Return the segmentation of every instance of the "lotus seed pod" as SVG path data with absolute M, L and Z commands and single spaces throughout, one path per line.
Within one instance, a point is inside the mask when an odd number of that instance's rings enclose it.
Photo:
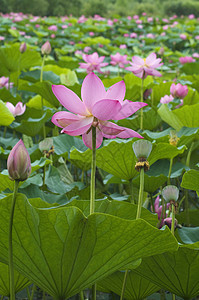
M 179 196 L 179 190 L 176 186 L 172 185 L 170 185 L 166 186 L 162 191 L 162 194 L 165 200 L 166 201 L 168 202 L 172 200 L 175 201 L 177 201 Z
M 147 159 L 151 152 L 152 148 L 152 143 L 150 141 L 144 140 L 139 140 L 133 143 L 133 150 L 138 160 L 141 158 Z

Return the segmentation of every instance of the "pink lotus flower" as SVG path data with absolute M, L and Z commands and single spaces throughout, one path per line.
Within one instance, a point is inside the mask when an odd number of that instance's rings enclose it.
M 165 218 L 163 221 L 163 225 L 167 225 L 171 230 L 172 222 L 172 217 L 167 217 L 169 218 Z M 178 225 L 178 222 L 176 218 L 175 221 L 174 228 L 175 230 Z
M 1 78 L 0 76 L 0 88 L 6 87 L 4 88 L 8 89 L 10 85 L 11 88 L 13 85 L 13 84 L 11 81 L 9 84 L 9 77 L 2 76 Z
M 164 222 L 164 218 L 167 217 L 168 214 L 166 212 L 166 216 L 163 211 L 162 213 L 162 205 L 159 206 L 159 203 L 160 197 L 158 196 L 155 201 L 154 205 L 155 213 L 157 213 L 158 217 L 158 221 L 159 220 L 161 219 L 161 224 L 160 222 L 159 228 L 161 228 L 163 226 Z M 166 209 L 167 211 L 170 205 L 170 203 L 167 203 L 166 205 Z M 162 218 L 161 217 L 162 215 Z
M 195 58 L 194 60 L 191 56 L 186 56 L 184 57 L 180 57 L 179 60 L 181 64 L 190 63 L 195 62 Z
M 163 75 L 158 71 L 155 69 L 159 67 L 164 64 L 159 62 L 161 62 L 161 60 L 160 58 L 156 59 L 156 55 L 155 53 L 151 53 L 146 59 L 142 59 L 141 57 L 137 56 L 133 56 L 132 58 L 132 62 L 130 62 L 131 66 L 126 68 L 128 70 L 133 72 L 134 74 L 135 75 L 140 78 L 146 78 L 148 74 L 149 75 L 161 77 Z
M 180 36 L 179 36 L 181 39 L 186 40 L 187 38 L 188 37 L 184 34 L 180 34 Z
M 21 181 L 22 181 L 26 180 L 29 176 L 31 172 L 31 164 L 30 157 L 27 150 L 26 149 L 22 140 L 19 140 L 19 141 L 13 148 L 10 153 L 8 157 L 7 163 L 7 167 L 9 175 L 12 180 Z
M 96 145 L 97 149 L 102 144 L 103 138 L 123 138 L 136 137 L 141 138 L 143 137 L 131 129 L 119 126 L 107 120 L 111 119 L 120 120 L 129 117 L 139 109 L 147 105 L 146 103 L 138 102 L 134 102 L 127 100 L 123 101 L 125 94 L 125 83 L 121 81 L 113 85 L 106 91 L 102 81 L 94 73 L 90 73 L 84 79 L 81 90 L 82 100 L 72 91 L 64 86 L 60 85 L 53 85 L 52 88 L 54 94 L 62 105 L 71 112 L 64 111 L 55 113 L 52 118 L 52 122 L 57 126 L 63 128 L 61 132 L 63 132 L 69 135 L 74 136 L 82 135 L 84 144 L 91 149 L 92 147 L 92 134 L 91 130 L 92 126 L 96 127 L 97 140 Z
M 86 69 L 87 73 L 90 73 L 94 71 L 95 70 L 99 72 L 99 73 L 103 73 L 102 72 L 100 68 L 108 65 L 108 63 L 103 63 L 105 56 L 101 56 L 100 58 L 97 52 L 93 52 L 95 53 L 89 55 L 87 54 L 83 54 L 82 59 L 87 63 L 79 63 L 80 67 L 84 69 Z
M 175 98 L 171 95 L 164 95 L 166 96 L 162 97 L 161 96 L 160 103 L 165 104 L 169 103 Z
M 57 25 L 52 25 L 48 27 L 48 30 L 55 31 L 57 31 L 58 30 Z
M 188 91 L 188 88 L 185 84 L 184 86 L 179 83 L 176 86 L 175 83 L 173 83 L 170 88 L 170 92 L 171 94 L 174 98 L 178 98 L 182 99 L 187 95 Z
M 15 107 L 12 103 L 8 102 L 7 101 L 6 106 L 13 115 L 15 117 L 21 115 L 25 112 L 26 108 L 26 106 L 25 104 L 24 106 L 22 102 L 18 102 Z
M 111 57 L 111 62 L 109 62 L 113 65 L 118 65 L 120 68 L 124 68 L 124 65 L 130 63 L 127 60 L 127 55 L 122 55 L 118 52 L 114 55 L 109 56 Z

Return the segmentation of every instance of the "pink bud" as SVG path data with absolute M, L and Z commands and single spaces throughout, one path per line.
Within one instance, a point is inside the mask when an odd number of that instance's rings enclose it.
M 9 175 L 12 180 L 21 181 L 22 181 L 26 180 L 29 176 L 31 172 L 31 164 L 30 157 L 27 150 L 24 145 L 23 141 L 21 140 L 19 140 L 19 141 L 13 148 L 10 153 L 8 157 L 7 163 L 7 167 Z
M 176 85 L 173 83 L 170 88 L 170 91 L 173 97 L 177 98 L 182 99 L 187 95 L 188 91 L 188 88 L 185 84 L 184 86 L 179 83 Z
M 21 44 L 20 47 L 20 52 L 23 53 L 26 51 L 27 47 L 26 43 L 25 42 Z
M 171 230 L 172 221 L 172 218 L 170 217 L 166 218 L 165 218 L 163 222 L 163 225 L 167 225 Z M 177 226 L 178 223 L 176 218 L 175 220 L 175 230 Z
M 42 45 L 41 50 L 42 55 L 46 55 L 50 54 L 51 50 L 51 45 L 49 41 L 46 42 Z

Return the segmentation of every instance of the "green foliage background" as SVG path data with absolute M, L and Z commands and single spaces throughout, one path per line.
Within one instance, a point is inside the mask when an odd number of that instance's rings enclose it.
M 135 14 L 140 14 L 144 12 L 150 15 L 154 14 L 163 16 L 176 14 L 179 16 L 184 15 L 195 14 L 196 17 L 199 17 L 199 4 L 198 0 L 178 0 L 174 2 L 171 0 L 111 0 L 86 0 L 88 1 L 80 0 L 31 0 L 33 1 L 25 0 L 0 0 L 0 11 L 4 13 L 10 12 L 12 11 L 17 12 L 21 12 L 35 15 L 50 16 L 58 16 L 69 15 L 80 16 L 83 14 L 86 16 L 92 16 L 96 14 L 107 17 L 112 17 L 118 15 L 125 16 Z

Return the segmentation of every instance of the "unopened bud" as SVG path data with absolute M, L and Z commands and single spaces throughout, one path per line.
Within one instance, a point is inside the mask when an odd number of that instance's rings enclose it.
M 11 179 L 14 180 L 18 181 L 22 181 L 26 180 L 29 176 L 31 172 L 31 164 L 30 157 L 27 150 L 24 145 L 23 141 L 21 139 L 13 148 L 10 153 L 8 157 L 7 164 L 8 172 Z
M 46 55 L 50 54 L 51 50 L 51 45 L 49 41 L 47 41 L 42 45 L 41 50 L 42 55 Z
M 25 42 L 21 44 L 20 47 L 20 52 L 23 53 L 26 51 L 27 47 L 26 43 Z
M 167 225 L 171 230 L 172 222 L 172 218 L 170 217 L 166 218 L 165 218 L 163 222 L 163 225 Z M 178 224 L 178 222 L 176 218 L 175 221 L 174 229 L 176 229 L 176 228 Z

